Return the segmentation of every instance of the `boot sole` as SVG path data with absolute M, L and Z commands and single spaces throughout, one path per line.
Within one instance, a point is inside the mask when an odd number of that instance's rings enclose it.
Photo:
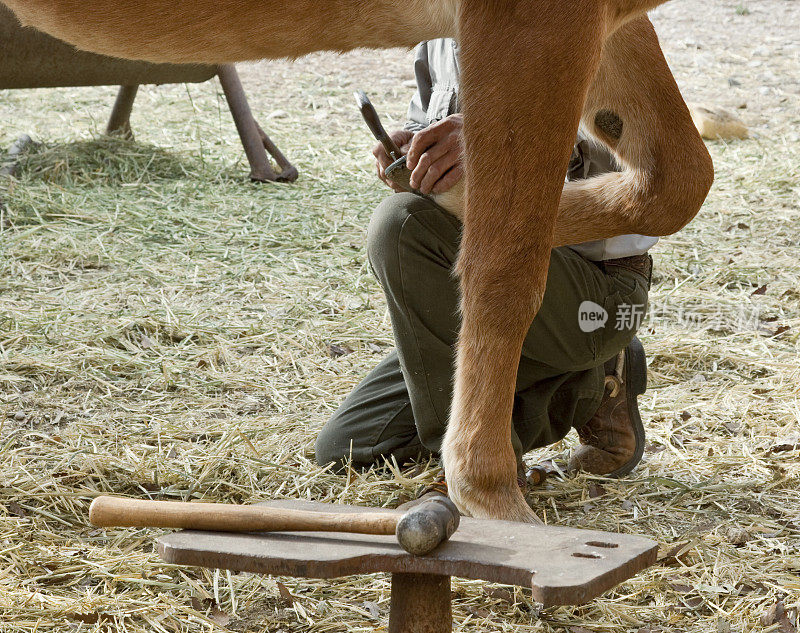
M 618 478 L 631 472 L 642 459 L 645 446 L 645 429 L 640 415 L 637 398 L 646 392 L 647 384 L 647 368 L 645 352 L 641 343 L 635 336 L 625 350 L 625 365 L 626 399 L 631 421 L 633 425 L 636 443 L 634 454 L 628 462 L 605 476 L 611 478 Z

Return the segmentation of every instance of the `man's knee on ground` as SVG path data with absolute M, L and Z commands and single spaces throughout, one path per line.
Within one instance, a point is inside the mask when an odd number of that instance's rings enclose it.
M 327 425 L 320 430 L 315 443 L 315 458 L 319 466 L 324 467 L 330 464 L 335 464 L 334 470 L 339 468 L 350 460 L 351 454 L 351 447 L 343 442 L 341 437 L 329 431 Z

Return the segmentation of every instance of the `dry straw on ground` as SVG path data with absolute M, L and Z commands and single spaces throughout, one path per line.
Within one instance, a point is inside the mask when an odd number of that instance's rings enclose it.
M 238 502 L 280 497 L 391 506 L 433 476 L 432 469 L 382 470 L 339 477 L 314 465 L 312 455 L 314 434 L 351 387 L 392 345 L 381 294 L 364 261 L 364 233 L 371 209 L 384 194 L 373 178 L 368 139 L 351 102 L 353 88 L 367 88 L 376 103 L 398 121 L 411 91 L 408 53 L 394 51 L 255 65 L 243 73 L 255 112 L 303 173 L 297 185 L 250 185 L 231 122 L 215 85 L 144 89 L 134 114 L 135 144 L 98 137 L 114 92 L 110 88 L 0 94 L 0 140 L 5 148 L 23 131 L 43 141 L 24 158 L 17 178 L 0 184 L 0 628 L 3 633 L 86 631 L 372 631 L 386 626 L 389 580 L 383 575 L 326 581 L 261 577 L 163 565 L 153 551 L 153 530 L 95 530 L 86 524 L 87 505 L 97 493 Z M 709 144 L 718 169 L 717 183 L 699 219 L 659 245 L 651 315 L 642 334 L 650 359 L 650 390 L 641 402 L 649 433 L 644 465 L 624 480 L 556 479 L 530 497 L 549 522 L 648 534 L 665 544 L 660 564 L 586 606 L 541 611 L 526 592 L 472 582 L 454 581 L 457 631 L 794 631 L 800 591 L 799 422 L 798 385 L 800 182 L 798 83 L 797 7 L 777 0 L 750 5 L 688 0 L 655 14 L 686 97 L 735 108 L 747 99 L 742 115 L 755 134 L 747 142 Z M 532 461 L 564 451 L 567 443 L 529 456 Z M 690 20 L 694 8 L 711 17 L 702 25 Z M 713 24 L 713 18 L 728 29 L 729 42 Z M 330 354 L 331 344 L 353 353 Z

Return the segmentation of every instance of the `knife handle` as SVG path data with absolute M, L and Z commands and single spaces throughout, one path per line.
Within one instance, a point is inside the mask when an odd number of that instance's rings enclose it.
M 403 153 L 393 140 L 389 136 L 382 124 L 376 110 L 365 93 L 360 90 L 355 93 L 356 102 L 367 125 L 375 137 L 383 146 L 389 156 L 395 161 L 402 157 Z

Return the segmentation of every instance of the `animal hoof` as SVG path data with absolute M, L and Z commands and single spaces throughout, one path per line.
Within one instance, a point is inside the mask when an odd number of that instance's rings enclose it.
M 479 468 L 470 468 L 467 462 L 452 458 L 453 454 L 445 453 L 444 464 L 448 487 L 448 495 L 462 513 L 470 517 L 534 523 L 542 523 L 527 503 L 517 483 L 516 472 L 513 467 L 514 459 L 512 454 L 512 468 L 508 474 L 502 471 L 498 473 L 480 472 Z
M 533 523 L 542 523 L 526 501 L 515 481 L 509 485 L 477 491 L 474 487 L 455 485 L 450 479 L 449 488 L 450 496 L 462 513 L 477 518 Z

